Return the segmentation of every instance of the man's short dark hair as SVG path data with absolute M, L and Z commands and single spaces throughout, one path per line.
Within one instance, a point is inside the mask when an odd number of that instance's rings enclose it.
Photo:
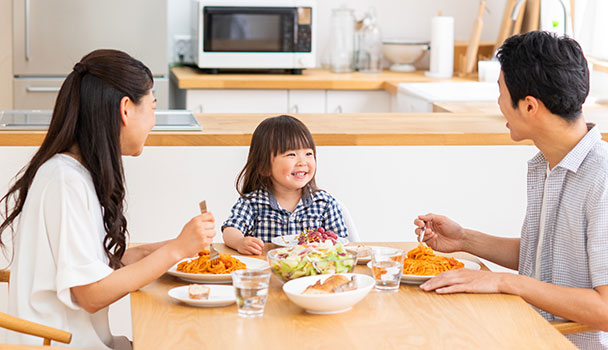
M 558 115 L 569 121 L 576 119 L 581 113 L 583 104 L 589 92 L 589 74 L 587 62 L 580 46 L 575 40 L 564 36 L 559 37 L 553 33 L 541 31 L 534 31 L 527 33 L 513 36 L 507 39 L 497 52 L 497 57 L 500 62 L 506 86 L 511 96 L 513 107 L 517 108 L 518 102 L 527 96 L 531 96 L 541 100 L 551 113 Z

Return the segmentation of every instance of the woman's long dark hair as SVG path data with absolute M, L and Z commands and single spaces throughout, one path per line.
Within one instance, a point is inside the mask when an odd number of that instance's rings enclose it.
M 291 150 L 306 148 L 312 149 L 316 160 L 316 149 L 312 135 L 304 123 L 294 117 L 287 115 L 283 115 L 275 117 L 267 118 L 258 125 L 253 134 L 246 164 L 237 177 L 236 186 L 237 190 L 241 196 L 247 196 L 247 194 L 263 188 L 270 189 L 272 184 L 271 179 L 271 159 L 275 156 Z M 310 182 L 302 189 L 307 192 L 312 192 L 319 191 L 315 181 L 315 176 L 313 176 Z
M 127 222 L 123 212 L 125 192 L 120 140 L 121 122 L 120 107 L 121 99 L 127 95 L 135 104 L 141 103 L 141 98 L 149 93 L 153 85 L 153 78 L 149 69 L 141 62 L 123 52 L 115 50 L 96 50 L 86 55 L 75 66 L 62 85 L 57 98 L 48 132 L 42 144 L 27 166 L 18 173 L 15 182 L 0 202 L 4 201 L 3 216 L 4 221 L 0 225 L 0 247 L 6 247 L 2 240 L 2 234 L 9 229 L 14 236 L 14 222 L 22 212 L 29 189 L 39 168 L 48 160 L 56 154 L 69 151 L 72 146 L 77 146 L 84 166 L 89 170 L 102 210 L 104 226 L 106 233 L 103 244 L 110 266 L 115 269 L 121 266 L 121 259 L 126 249 Z

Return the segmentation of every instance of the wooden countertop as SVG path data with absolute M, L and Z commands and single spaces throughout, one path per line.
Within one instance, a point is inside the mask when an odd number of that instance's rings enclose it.
M 190 283 L 166 275 L 131 295 L 134 349 L 181 349 L 202 347 L 212 349 L 242 349 L 257 348 L 269 350 L 291 348 L 296 349 L 453 349 L 457 348 L 486 349 L 576 349 L 573 345 L 520 297 L 502 294 L 465 294 L 441 295 L 421 291 L 416 285 L 402 284 L 398 293 L 381 293 L 373 290 L 350 311 L 332 315 L 311 315 L 288 300 L 281 288 L 282 284 L 276 276 L 272 275 L 264 316 L 255 320 L 238 317 L 236 305 L 217 308 L 201 308 L 191 307 L 171 300 L 166 293 L 172 288 Z M 394 243 L 369 243 L 374 245 L 391 246 L 409 250 L 418 243 L 412 242 Z M 364 265 L 358 265 L 355 272 L 370 275 L 369 269 Z M 233 255 L 238 253 L 218 243 L 219 250 Z M 277 246 L 265 244 L 265 252 Z
M 391 93 L 396 93 L 398 84 L 404 82 L 471 81 L 477 77 L 465 78 L 454 77 L 450 79 L 440 79 L 426 77 L 423 71 L 419 71 L 406 73 L 386 71 L 376 74 L 370 74 L 357 72 L 349 73 L 333 73 L 329 71 L 317 68 L 304 70 L 301 75 L 265 74 L 206 74 L 193 67 L 172 67 L 169 75 L 179 88 L 184 89 L 317 89 L 340 90 L 385 90 Z
M 393 146 L 412 145 L 511 145 L 532 144 L 528 142 L 515 142 L 511 140 L 508 130 L 505 126 L 505 118 L 498 114 L 484 113 L 447 113 L 403 114 L 393 113 L 379 114 L 296 114 L 310 129 L 318 146 L 385 145 Z M 203 132 L 154 132 L 149 135 L 145 145 L 154 146 L 249 146 L 252 133 L 257 125 L 270 114 L 201 114 L 196 116 L 203 127 Z M 44 131 L 0 131 L 0 146 L 39 146 L 46 135 Z M 599 126 L 605 140 L 608 140 L 608 114 L 597 114 L 593 119 Z
M 479 113 L 492 115 L 496 114 L 500 115 L 501 113 L 497 102 L 435 102 L 433 105 L 433 112 L 466 113 Z M 600 102 L 602 103 L 588 102 L 583 105 L 583 116 L 588 122 L 601 123 L 605 121 L 608 114 L 608 103 Z
M 608 73 L 608 60 L 595 58 L 593 57 L 587 57 L 587 58 L 589 62 L 593 63 L 593 68 L 596 72 L 597 71 L 605 73 Z

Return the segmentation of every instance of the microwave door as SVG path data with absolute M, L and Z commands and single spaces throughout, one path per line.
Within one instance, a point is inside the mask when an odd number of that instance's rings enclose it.
M 238 7 L 204 7 L 203 12 L 204 29 L 203 34 L 203 51 L 208 52 L 294 52 L 297 28 L 297 8 L 268 8 L 260 7 L 256 8 Z

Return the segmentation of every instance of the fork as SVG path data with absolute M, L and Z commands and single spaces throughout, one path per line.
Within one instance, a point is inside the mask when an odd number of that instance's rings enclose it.
M 421 231 L 417 238 L 418 242 L 421 244 L 423 243 L 422 240 L 427 227 L 427 222 L 423 221 L 424 225 L 421 229 Z
M 209 246 L 209 261 L 219 258 L 219 253 L 213 247 L 211 243 Z M 204 200 L 199 203 L 199 207 L 201 212 L 201 214 L 203 214 L 207 212 L 206 200 Z

